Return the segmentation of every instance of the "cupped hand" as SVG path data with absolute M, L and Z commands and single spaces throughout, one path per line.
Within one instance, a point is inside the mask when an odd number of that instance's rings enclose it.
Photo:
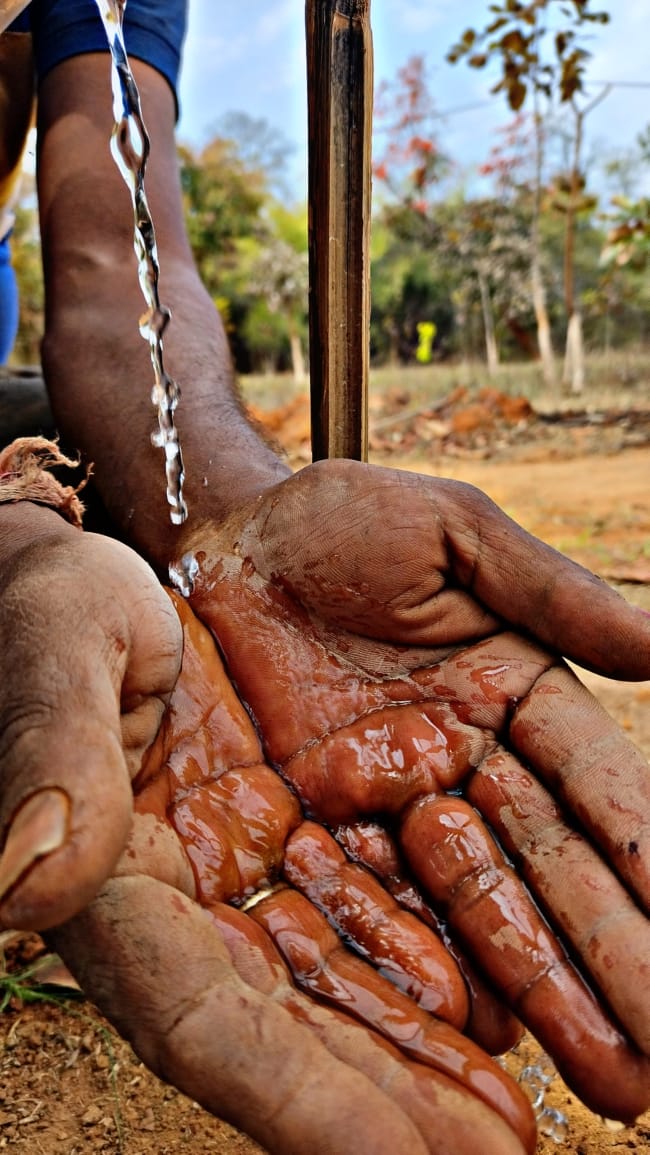
M 265 762 L 258 737 L 224 672 L 213 639 L 182 602 L 175 607 L 145 564 L 120 544 L 72 529 L 52 512 L 23 503 L 3 509 L 0 563 L 3 579 L 0 718 L 0 787 L 2 832 L 0 926 L 42 929 L 92 997 L 156 1072 L 275 1151 L 296 1152 L 470 1151 L 479 1142 L 488 1155 L 521 1155 L 535 1148 L 535 1127 L 531 1109 L 517 1087 L 484 1053 L 455 1029 L 466 1021 L 467 999 L 461 975 L 433 933 L 400 910 L 361 867 L 343 882 L 386 922 L 387 942 L 368 949 L 370 960 L 387 964 L 403 991 L 345 948 L 326 920 L 282 875 L 287 839 L 313 837 L 294 794 Z M 323 997 L 334 1009 L 298 992 L 265 924 L 280 919 L 280 939 L 302 944 L 302 967 L 318 975 Z M 338 852 L 336 843 L 316 827 L 326 853 Z M 253 895 L 260 900 L 249 913 L 237 908 Z M 177 681 L 182 645 L 180 618 L 184 626 L 183 667 Z
M 365 842 L 354 838 L 354 824 L 378 818 L 394 838 L 358 856 L 395 884 L 396 874 L 386 863 L 397 851 L 406 863 L 404 884 L 414 880 L 475 965 L 553 1056 L 566 1081 L 594 1111 L 630 1121 L 650 1102 L 650 925 L 650 776 L 646 762 L 557 656 L 561 654 L 603 673 L 633 678 L 650 676 L 650 621 L 596 578 L 523 532 L 481 494 L 467 486 L 345 462 L 328 462 L 309 468 L 266 493 L 255 506 L 216 531 L 199 531 L 181 566 L 195 575 L 191 604 L 217 639 L 235 686 L 261 733 L 266 757 L 296 793 L 307 815 L 335 831 L 347 847 Z M 345 934 L 334 856 L 303 830 L 289 839 L 284 872 Z M 290 965 L 300 968 L 300 947 L 279 916 L 268 923 Z
M 131 782 L 154 739 L 181 666 L 182 634 L 176 613 L 150 568 L 135 553 L 114 540 L 80 531 L 50 509 L 25 501 L 0 505 L 0 846 L 0 926 L 42 929 L 62 921 L 85 905 L 112 871 L 125 846 L 132 824 L 133 802 Z
M 521 1089 L 477 1045 L 459 1033 L 467 1018 L 467 992 L 458 967 L 429 927 L 399 907 L 370 871 L 350 861 L 324 827 L 304 820 L 296 795 L 266 762 L 259 739 L 226 674 L 213 639 L 184 602 L 175 599 L 184 630 L 183 667 L 159 733 L 134 781 L 135 813 L 130 842 L 112 877 L 85 910 L 49 936 L 83 986 L 152 1069 L 208 1108 L 252 1135 L 270 1151 L 284 1154 L 410 1151 L 467 1154 L 478 1146 L 489 1155 L 533 1155 L 536 1122 Z M 346 920 L 346 939 L 364 943 L 360 954 L 349 950 L 323 913 L 292 883 L 289 862 L 306 854 L 300 872 L 314 884 L 326 863 L 335 907 Z

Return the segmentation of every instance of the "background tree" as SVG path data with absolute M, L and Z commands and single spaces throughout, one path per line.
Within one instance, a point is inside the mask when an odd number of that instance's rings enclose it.
M 265 119 L 253 117 L 242 111 L 231 109 L 217 120 L 211 135 L 224 141 L 229 141 L 234 147 L 241 163 L 247 171 L 264 174 L 266 187 L 275 198 L 292 203 L 295 199 L 287 175 L 288 159 L 295 151 L 295 147 L 278 128 Z
M 608 176 L 617 176 L 622 190 L 611 197 L 612 211 L 605 217 L 608 227 L 606 242 L 602 255 L 603 264 L 610 268 L 614 266 L 621 268 L 627 266 L 635 270 L 645 270 L 650 262 L 650 197 L 639 192 L 639 177 L 642 172 L 646 176 L 650 163 L 650 124 L 637 138 L 638 152 L 612 158 L 607 166 Z
M 371 357 L 375 363 L 409 363 L 415 358 L 419 342 L 418 325 L 423 322 L 435 323 L 436 333 L 431 352 L 434 360 L 446 355 L 454 350 L 454 310 L 453 306 L 454 276 L 443 262 L 437 246 L 432 247 L 428 236 L 426 246 L 421 242 L 417 228 L 409 229 L 408 224 L 419 225 L 417 219 L 410 223 L 407 217 L 397 217 L 397 228 L 393 218 L 382 213 L 377 216 L 373 224 L 371 251 L 372 310 L 371 315 Z
M 25 176 L 23 183 L 23 193 L 21 201 L 15 209 L 15 221 L 12 239 L 12 259 L 18 283 L 20 308 L 18 332 L 11 362 L 26 365 L 38 365 L 40 358 L 40 346 L 44 325 L 44 285 L 42 267 L 39 228 L 33 178 Z
M 260 235 L 264 230 L 262 211 L 269 194 L 265 175 L 261 170 L 248 168 L 233 141 L 215 136 L 198 154 L 185 146 L 180 148 L 181 176 L 187 230 L 194 257 L 203 282 L 215 299 L 223 290 L 224 275 L 237 263 L 238 242 L 243 238 Z
M 268 217 L 270 232 L 254 257 L 248 271 L 248 285 L 250 293 L 263 301 L 269 311 L 282 317 L 289 343 L 291 363 L 294 380 L 299 384 L 308 380 L 302 343 L 306 340 L 308 312 L 308 249 L 306 208 L 292 211 L 275 202 L 269 208 Z
M 547 302 L 547 286 L 543 270 L 543 252 L 541 226 L 543 179 L 547 124 L 540 110 L 540 93 L 544 88 L 541 77 L 537 77 L 538 83 L 533 85 L 534 108 L 530 133 L 531 119 L 519 110 L 515 119 L 500 132 L 500 139 L 492 148 L 486 161 L 480 168 L 481 175 L 492 175 L 496 180 L 498 194 L 505 200 L 512 200 L 514 196 L 521 202 L 523 193 L 528 193 L 528 227 L 530 235 L 530 294 L 537 325 L 537 343 L 545 383 L 552 389 L 556 384 L 555 360 Z
M 449 160 L 439 147 L 437 136 L 437 115 L 426 72 L 425 57 L 413 55 L 397 72 L 394 81 L 385 81 L 378 85 L 375 97 L 374 121 L 377 140 L 373 165 L 374 177 L 383 189 L 384 197 L 404 208 L 422 213 L 429 206 L 433 188 L 438 186 L 450 168 Z
M 586 25 L 608 23 L 609 13 L 590 9 L 590 0 L 532 0 L 528 4 L 515 0 L 506 0 L 502 3 L 489 5 L 494 17 L 482 31 L 467 29 L 447 57 L 452 63 L 464 57 L 472 67 L 481 68 L 496 61 L 500 68 L 500 78 L 490 91 L 505 94 L 508 105 L 514 111 L 521 110 L 531 91 L 535 102 L 535 122 L 539 124 L 539 101 L 542 97 L 549 103 L 556 99 L 561 103 L 570 105 L 574 116 L 574 150 L 565 190 L 565 304 L 567 319 L 567 335 L 564 380 L 569 376 L 572 391 L 581 392 L 584 380 L 584 359 L 580 308 L 576 297 L 573 258 L 575 247 L 575 230 L 579 212 L 584 211 L 585 183 L 581 168 L 584 119 L 605 93 L 581 106 L 578 99 L 585 94 L 585 68 L 590 55 L 580 37 Z M 558 13 L 561 23 L 553 31 L 543 22 Z M 539 223 L 539 202 L 533 219 Z
M 244 133 L 243 147 L 235 138 L 215 136 L 198 154 L 186 147 L 180 149 L 182 185 L 188 234 L 200 276 L 223 316 L 238 371 L 281 367 L 290 362 L 298 379 L 304 376 L 302 345 L 305 333 L 307 290 L 305 273 L 307 240 L 306 209 L 286 209 L 270 192 L 286 154 L 280 133 L 276 139 L 266 121 L 254 121 L 243 114 L 231 114 L 224 125 Z
M 419 342 L 417 325 L 424 321 L 436 324 L 436 346 L 449 348 L 453 322 L 453 283 L 449 282 L 448 271 L 442 268 L 438 246 L 441 235 L 436 215 L 434 198 L 450 169 L 450 162 L 439 146 L 437 138 L 437 114 L 427 78 L 424 56 L 413 56 L 398 70 L 396 77 L 377 86 L 374 115 L 376 139 L 373 168 L 376 198 L 372 245 L 372 279 L 371 351 L 375 357 L 382 354 L 392 361 L 407 361 L 413 359 Z

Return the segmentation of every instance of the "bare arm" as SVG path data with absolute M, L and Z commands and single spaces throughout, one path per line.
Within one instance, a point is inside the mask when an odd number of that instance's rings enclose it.
M 43 81 L 39 102 L 39 195 L 47 292 L 47 319 L 43 363 L 55 416 L 66 441 L 95 462 L 95 479 L 108 511 L 121 532 L 155 564 L 165 570 L 171 554 L 182 548 L 183 533 L 171 526 L 165 495 L 164 458 L 149 440 L 157 420 L 150 398 L 153 375 L 147 345 L 138 332 L 138 319 L 144 310 L 133 246 L 133 218 L 129 194 L 109 152 L 112 115 L 109 57 L 96 55 L 74 58 L 54 69 Z M 183 389 L 177 417 L 186 469 L 185 491 L 194 528 L 205 520 L 218 521 L 289 472 L 246 421 L 237 397 L 231 361 L 220 317 L 196 272 L 184 228 L 174 135 L 174 99 L 165 79 L 145 64 L 132 62 L 153 147 L 147 171 L 147 192 L 155 225 L 161 268 L 161 298 L 174 314 L 165 336 L 165 365 Z

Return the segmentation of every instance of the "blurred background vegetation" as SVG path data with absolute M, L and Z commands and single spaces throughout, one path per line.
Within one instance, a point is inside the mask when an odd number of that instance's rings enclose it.
M 504 128 L 485 144 L 485 161 L 473 178 L 458 182 L 455 158 L 446 154 L 425 57 L 410 58 L 392 79 L 377 85 L 375 115 L 371 354 L 374 366 L 469 365 L 482 360 L 487 376 L 502 379 L 504 366 L 525 361 L 538 365 L 546 384 L 574 395 L 589 385 L 584 365 L 622 352 L 637 358 L 648 349 L 650 290 L 647 273 L 650 243 L 650 126 L 625 153 L 585 155 L 584 120 L 608 90 L 585 89 L 589 58 L 582 39 L 590 22 L 607 23 L 607 13 L 578 0 L 562 5 L 563 25 L 550 36 L 543 22 L 550 0 L 527 4 L 492 4 L 487 28 L 467 30 L 448 56 L 478 69 L 498 58 L 503 74 L 493 92 L 504 108 Z M 291 374 L 298 385 L 305 381 L 308 356 L 307 208 L 287 185 L 288 144 L 275 126 L 236 112 L 225 117 L 201 152 L 179 145 L 179 159 L 188 232 L 201 277 L 223 317 L 239 374 Z M 37 364 L 43 321 L 43 290 L 34 182 L 26 179 L 15 225 L 14 259 L 21 293 L 21 322 L 12 364 Z

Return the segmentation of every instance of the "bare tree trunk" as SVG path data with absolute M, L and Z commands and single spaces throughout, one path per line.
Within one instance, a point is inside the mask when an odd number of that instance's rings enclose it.
M 495 376 L 499 366 L 499 354 L 495 331 L 494 321 L 488 283 L 483 273 L 479 271 L 477 277 L 479 286 L 485 339 L 488 376 Z
M 541 273 L 539 258 L 539 251 L 534 250 L 531 268 L 531 292 L 537 327 L 537 340 L 542 366 L 543 377 L 547 386 L 554 388 L 556 384 L 555 362 L 550 325 L 546 303 L 545 289 Z
M 563 377 L 563 381 L 569 385 L 571 393 L 577 395 L 582 394 L 584 387 L 584 351 L 582 331 L 582 315 L 575 308 L 569 319 L 567 330 L 566 344 Z
M 583 126 L 583 114 L 574 103 L 575 131 L 570 190 L 566 212 L 564 259 L 564 291 L 567 327 L 565 354 L 562 383 L 573 394 L 580 394 L 584 387 L 584 356 L 582 344 L 582 327 L 575 303 L 575 244 L 578 198 L 580 194 L 580 161 Z
M 454 311 L 454 327 L 459 336 L 459 347 L 460 359 L 459 374 L 462 384 L 471 381 L 471 371 L 469 351 L 470 345 L 468 323 L 468 311 L 466 295 L 462 288 L 452 291 L 451 298 Z
M 305 361 L 300 334 L 293 324 L 290 324 L 289 329 L 290 352 L 293 376 L 295 383 L 301 385 L 306 383 L 307 377 Z
M 546 303 L 546 293 L 541 271 L 541 247 L 540 224 L 544 146 L 543 126 L 538 107 L 538 93 L 534 85 L 535 108 L 534 121 L 535 155 L 535 171 L 531 236 L 532 255 L 531 260 L 531 296 L 536 319 L 538 347 L 542 365 L 543 378 L 547 386 L 554 389 L 556 384 L 555 360 L 550 325 Z
M 575 131 L 570 190 L 566 214 L 564 262 L 564 290 L 567 319 L 567 332 L 563 379 L 563 384 L 573 394 L 581 394 L 584 388 L 585 374 L 584 347 L 582 333 L 582 319 L 575 300 L 575 243 L 578 215 L 582 194 L 580 169 L 584 124 L 585 118 L 608 93 L 612 87 L 608 85 L 582 110 L 572 101 L 575 120 Z

